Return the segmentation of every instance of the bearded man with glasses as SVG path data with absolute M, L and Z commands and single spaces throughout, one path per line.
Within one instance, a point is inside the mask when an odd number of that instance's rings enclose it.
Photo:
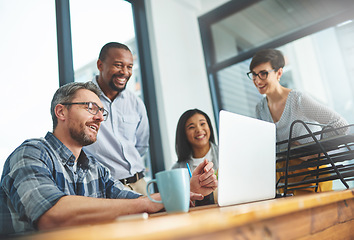
M 108 169 L 97 162 L 96 158 L 86 155 L 82 148 L 96 141 L 98 131 L 102 122 L 108 117 L 108 112 L 103 108 L 99 97 L 101 92 L 97 86 L 91 82 L 85 83 L 70 83 L 59 88 L 54 95 L 51 105 L 51 111 L 53 123 L 53 132 L 48 132 L 44 138 L 27 140 L 17 148 L 7 159 L 4 166 L 1 180 L 0 195 L 0 238 L 9 236 L 16 233 L 21 233 L 39 230 L 47 230 L 55 228 L 85 224 L 101 223 L 115 220 L 118 216 L 145 212 L 152 213 L 163 209 L 163 204 L 155 203 L 135 192 L 125 190 L 122 183 L 112 178 Z M 191 200 L 203 200 L 203 195 L 191 193 Z M 153 194 L 153 199 L 160 200 L 160 194 Z

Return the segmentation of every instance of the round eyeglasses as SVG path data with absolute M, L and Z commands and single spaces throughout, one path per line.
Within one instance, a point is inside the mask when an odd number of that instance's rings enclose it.
M 87 111 L 92 114 L 95 115 L 97 115 L 99 111 L 101 111 L 105 122 L 105 120 L 107 120 L 109 113 L 108 115 L 108 111 L 103 108 L 99 107 L 96 103 L 92 102 L 73 102 L 69 103 L 60 103 L 63 105 L 87 105 Z
M 262 80 L 266 80 L 270 72 L 272 72 L 276 70 L 274 69 L 268 71 L 264 70 L 260 71 L 257 75 L 256 73 L 252 71 L 247 73 L 248 78 L 251 80 L 255 81 L 257 76 Z

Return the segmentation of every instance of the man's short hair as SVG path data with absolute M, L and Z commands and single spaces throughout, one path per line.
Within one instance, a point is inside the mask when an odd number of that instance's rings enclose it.
M 102 61 L 104 61 L 106 59 L 109 49 L 114 48 L 123 49 L 128 51 L 131 52 L 129 48 L 125 45 L 121 43 L 115 42 L 110 42 L 106 44 L 102 47 L 102 48 L 99 55 L 99 59 Z
M 89 90 L 96 94 L 99 98 L 101 91 L 94 83 L 89 81 L 85 83 L 81 82 L 74 82 L 66 84 L 60 87 L 55 93 L 52 100 L 51 105 L 51 112 L 53 123 L 53 132 L 57 126 L 58 122 L 57 118 L 55 114 L 55 108 L 57 104 L 60 104 L 66 102 L 71 102 L 75 95 L 78 90 L 83 89 Z M 69 104 L 68 109 L 70 106 Z

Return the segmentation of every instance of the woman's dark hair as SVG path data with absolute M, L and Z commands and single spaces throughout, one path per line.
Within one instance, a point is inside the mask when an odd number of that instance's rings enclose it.
M 210 137 L 209 141 L 213 143 L 215 143 L 214 133 L 213 130 L 210 119 L 207 114 L 202 111 L 198 109 L 190 109 L 183 113 L 180 118 L 177 125 L 176 133 L 176 137 L 175 148 L 178 159 L 178 162 L 182 162 L 187 160 L 191 154 L 192 152 L 192 148 L 190 144 L 187 139 L 185 128 L 186 122 L 193 116 L 198 113 L 204 116 L 207 122 L 210 129 Z
M 273 49 L 265 49 L 259 51 L 254 55 L 250 64 L 250 71 L 251 71 L 260 64 L 270 62 L 271 65 L 274 70 L 277 71 L 281 68 L 283 68 L 285 64 L 285 60 L 283 55 L 281 51 Z

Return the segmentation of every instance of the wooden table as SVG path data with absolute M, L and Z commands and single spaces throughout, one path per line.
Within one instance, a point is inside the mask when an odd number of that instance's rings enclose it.
M 263 201 L 220 208 L 216 206 L 194 208 L 188 213 L 173 214 L 159 213 L 150 215 L 148 219 L 121 221 L 116 221 L 104 224 L 68 228 L 26 236 L 25 239 L 41 240 L 72 239 L 78 240 L 83 239 L 87 240 L 130 239 L 243 239 L 322 239 L 354 239 L 354 189 L 321 193 L 314 193 L 303 196 L 297 196 Z

